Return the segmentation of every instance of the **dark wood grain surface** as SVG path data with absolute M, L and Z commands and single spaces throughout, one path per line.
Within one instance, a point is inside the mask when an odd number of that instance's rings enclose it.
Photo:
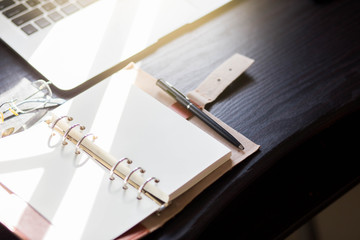
M 210 236 L 230 236 L 235 233 L 246 239 L 270 239 L 283 237 L 354 185 L 359 179 L 359 172 L 355 171 L 359 157 L 351 154 L 356 147 L 357 140 L 360 104 L 360 2 L 356 0 L 313 1 L 309 0 L 255 0 L 251 1 L 234 1 L 206 17 L 166 37 L 149 49 L 129 59 L 154 76 L 164 78 L 184 92 L 192 90 L 215 68 L 236 52 L 255 59 L 255 63 L 212 104 L 206 107 L 210 112 L 261 146 L 260 151 L 230 171 L 197 198 L 177 216 L 147 238 L 152 239 L 179 239 L 206 238 Z M 11 88 L 23 77 L 33 80 L 41 77 L 1 42 L 0 49 L 0 88 L 2 93 Z M 126 61 L 71 93 L 55 91 L 58 96 L 70 97 L 124 66 Z

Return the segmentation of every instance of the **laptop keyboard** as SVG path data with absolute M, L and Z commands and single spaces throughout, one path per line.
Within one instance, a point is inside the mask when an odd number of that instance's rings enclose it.
M 89 5 L 98 0 L 0 0 L 0 10 L 4 16 L 10 20 L 23 31 L 28 35 L 34 34 L 38 31 L 47 27 L 54 23 L 59 21 L 77 11 Z

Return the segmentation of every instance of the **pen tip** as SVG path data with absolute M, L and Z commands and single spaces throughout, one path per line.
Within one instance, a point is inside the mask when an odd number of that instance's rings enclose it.
M 243 145 L 241 144 L 240 143 L 238 147 L 240 150 L 244 150 L 245 149 Z

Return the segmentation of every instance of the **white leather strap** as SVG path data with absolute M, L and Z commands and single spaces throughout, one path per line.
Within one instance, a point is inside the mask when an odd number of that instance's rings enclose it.
M 186 96 L 199 106 L 203 108 L 208 103 L 213 101 L 236 79 L 254 62 L 254 60 L 239 54 L 235 54 L 228 59 L 212 72 L 206 78 L 196 89 L 188 93 Z

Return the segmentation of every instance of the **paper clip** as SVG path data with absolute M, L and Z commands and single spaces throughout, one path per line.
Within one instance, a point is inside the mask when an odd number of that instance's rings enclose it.
M 4 110 L 0 110 L 1 114 L 1 122 L 3 122 L 8 118 L 13 116 L 17 116 L 21 114 L 28 113 L 39 109 L 53 107 L 63 104 L 66 100 L 59 98 L 52 98 L 52 91 L 50 87 L 51 82 L 47 82 L 43 80 L 38 80 L 31 83 L 36 89 L 36 91 L 28 96 L 22 100 L 15 98 L 0 104 L 1 109 L 5 104 L 9 106 Z M 10 115 L 6 113 L 12 114 Z

